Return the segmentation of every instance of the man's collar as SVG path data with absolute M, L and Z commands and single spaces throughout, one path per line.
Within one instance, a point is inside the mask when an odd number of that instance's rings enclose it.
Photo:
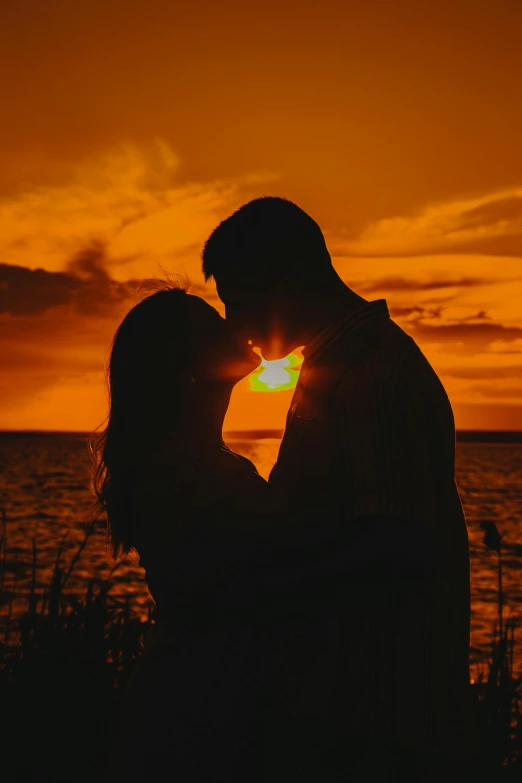
M 364 303 L 364 304 L 354 310 L 351 310 L 333 322 L 315 337 L 302 351 L 307 364 L 312 364 L 334 343 L 341 337 L 353 331 L 362 325 L 383 317 L 389 317 L 389 312 L 385 298 Z

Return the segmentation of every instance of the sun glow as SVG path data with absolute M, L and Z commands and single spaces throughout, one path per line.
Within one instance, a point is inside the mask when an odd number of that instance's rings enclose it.
M 271 392 L 288 390 L 295 387 L 299 376 L 300 367 L 303 359 L 296 354 L 291 354 L 282 359 L 271 361 L 266 360 L 262 356 L 262 364 L 250 375 L 250 387 L 253 391 L 262 392 Z

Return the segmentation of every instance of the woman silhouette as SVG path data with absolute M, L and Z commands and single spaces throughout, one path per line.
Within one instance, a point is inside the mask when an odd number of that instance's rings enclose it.
M 261 540 L 243 535 L 245 511 L 265 503 L 265 483 L 251 462 L 229 450 L 222 440 L 222 425 L 234 384 L 261 363 L 251 346 L 238 344 L 215 309 L 183 288 L 166 287 L 139 302 L 121 322 L 113 342 L 109 367 L 110 411 L 107 426 L 95 439 L 95 491 L 100 509 L 107 513 L 109 536 L 115 557 L 136 548 L 156 605 L 155 625 L 122 700 L 106 780 L 167 780 L 208 783 L 254 781 L 261 772 L 256 741 L 261 739 L 260 725 L 263 665 L 259 626 L 250 621 L 242 600 L 253 583 L 253 571 L 249 571 L 249 547 L 259 546 Z

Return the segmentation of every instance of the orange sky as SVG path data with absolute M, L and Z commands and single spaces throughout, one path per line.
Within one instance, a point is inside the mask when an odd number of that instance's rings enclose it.
M 93 429 L 105 416 L 103 365 L 112 332 L 135 295 L 137 280 L 161 274 L 161 268 L 190 274 L 195 290 L 217 305 L 212 286 L 203 287 L 199 258 L 202 243 L 213 227 L 240 204 L 261 194 L 283 195 L 295 201 L 321 223 L 336 267 L 346 282 L 367 299 L 386 297 L 394 318 L 419 342 L 449 391 L 459 427 L 522 429 L 522 106 L 522 4 L 517 0 L 367 1 L 363 3 L 266 1 L 263 5 L 194 0 L 184 8 L 165 0 L 47 0 L 21 0 L 0 5 L 2 37 L 0 98 L 6 118 L 0 128 L 0 428 Z M 282 427 L 291 392 L 256 394 L 245 381 L 236 390 L 226 425 L 231 428 Z

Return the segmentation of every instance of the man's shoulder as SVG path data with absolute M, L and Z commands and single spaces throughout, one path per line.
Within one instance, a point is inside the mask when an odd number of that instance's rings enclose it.
M 386 390 L 412 388 L 422 384 L 438 388 L 440 384 L 437 374 L 416 342 L 408 333 L 392 320 L 388 320 L 380 323 L 376 329 L 366 335 L 366 339 L 361 342 L 354 359 L 354 352 L 348 345 L 339 353 L 337 374 L 332 389 L 336 397 L 359 392 L 363 394 L 370 386 L 374 388 L 381 387 Z
M 383 375 L 396 365 L 397 359 L 402 355 L 408 354 L 413 356 L 420 351 L 414 340 L 397 324 L 390 319 L 386 319 L 372 325 L 359 334 L 355 335 L 346 335 L 343 339 L 339 340 L 335 351 L 331 357 L 331 364 L 338 368 L 338 379 L 353 376 Z

